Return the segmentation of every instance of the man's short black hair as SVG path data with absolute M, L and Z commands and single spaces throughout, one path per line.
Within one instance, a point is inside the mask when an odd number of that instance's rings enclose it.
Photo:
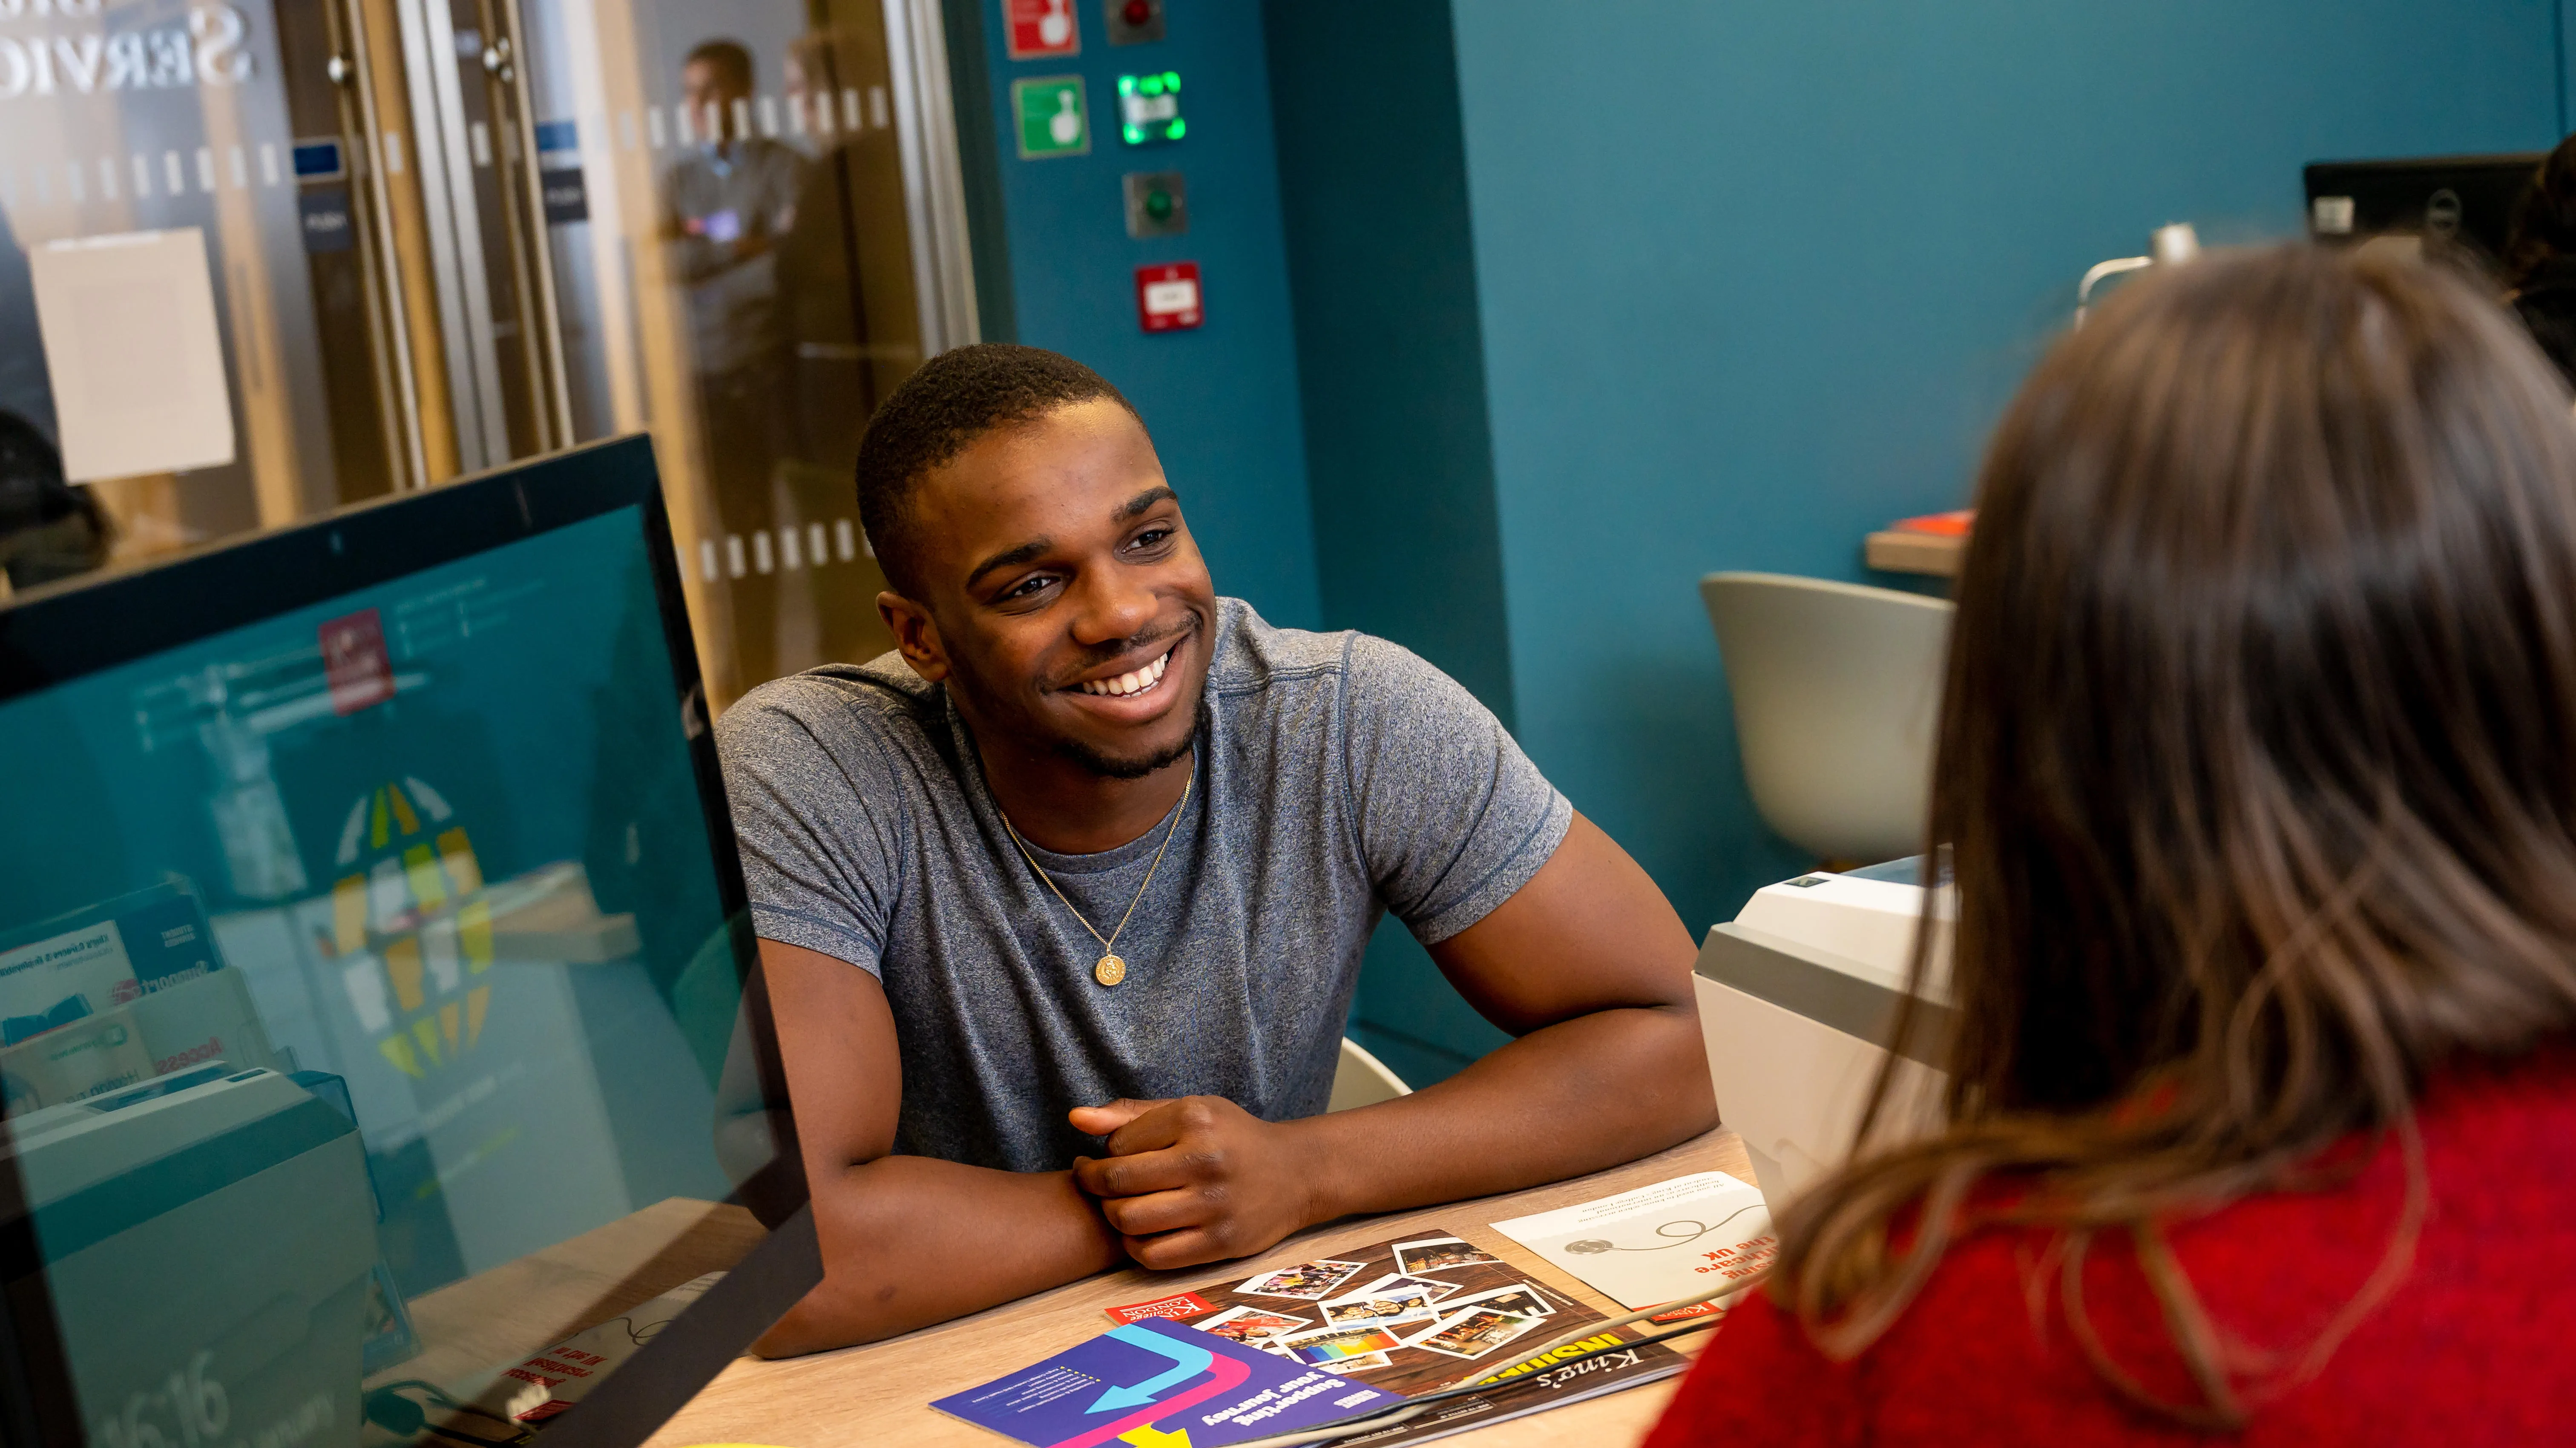
M 916 371 L 881 405 L 867 426 L 857 454 L 856 491 L 862 525 L 891 586 L 908 597 L 922 597 L 912 570 L 916 540 L 910 536 L 908 498 L 922 476 L 951 460 L 984 434 L 1070 406 L 1105 398 L 1136 417 L 1136 408 L 1106 379 L 1074 359 L 1041 348 L 991 343 L 967 346 L 936 356 Z
M 742 43 L 729 39 L 715 38 L 701 42 L 690 50 L 684 58 L 683 66 L 704 63 L 718 70 L 732 80 L 739 91 L 748 94 L 756 89 L 755 63 L 750 52 Z

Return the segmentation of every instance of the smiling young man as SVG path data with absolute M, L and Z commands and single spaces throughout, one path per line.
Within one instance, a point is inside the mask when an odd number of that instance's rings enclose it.
M 1547 784 L 1487 709 L 1416 655 L 1371 636 L 1278 630 L 1215 590 L 1141 420 L 1110 384 L 1076 362 L 1038 349 L 987 344 L 934 358 L 888 400 L 869 425 L 857 464 L 862 520 L 892 587 L 879 600 L 900 652 L 763 685 L 727 712 L 718 730 L 827 1277 L 759 1346 L 780 1355 L 887 1336 L 1118 1265 L 1174 1268 L 1250 1254 L 1320 1221 L 1515 1189 L 1631 1160 L 1708 1128 L 1715 1118 L 1689 987 L 1692 939 L 1646 874 Z M 1323 1115 L 1362 953 L 1384 910 L 1402 918 L 1471 1005 L 1517 1038 L 1450 1079 L 1380 1106 Z

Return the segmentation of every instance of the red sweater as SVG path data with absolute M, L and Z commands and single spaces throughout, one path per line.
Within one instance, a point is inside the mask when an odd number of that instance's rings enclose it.
M 2243 1444 L 2516 1445 L 2576 1441 L 2576 1050 L 2554 1050 L 2510 1069 L 2454 1071 L 2420 1102 L 2432 1205 L 2408 1278 L 2354 1330 L 2315 1377 L 2255 1406 Z M 2065 1324 L 2058 1266 L 2039 1267 L 2050 1233 L 1990 1228 L 1954 1245 L 1921 1295 L 1883 1339 L 1853 1363 L 1829 1361 L 1762 1292 L 1728 1317 L 1648 1440 L 1646 1448 L 1754 1444 L 2084 1445 L 2208 1442 L 2205 1436 L 2135 1408 L 2098 1376 Z M 2297 1353 L 2352 1298 L 2381 1256 L 2402 1198 L 2403 1168 L 2391 1143 L 2343 1190 L 2253 1197 L 2166 1233 L 2218 1329 L 2245 1344 Z M 2084 1299 L 2097 1334 L 2112 1358 L 2166 1402 L 2198 1402 L 2123 1233 L 2104 1233 L 2090 1250 Z

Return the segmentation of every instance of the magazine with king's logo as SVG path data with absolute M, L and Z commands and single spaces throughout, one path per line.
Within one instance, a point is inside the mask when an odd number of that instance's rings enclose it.
M 1347 1441 L 1371 1446 L 1416 1443 L 1673 1376 L 1688 1364 L 1668 1347 L 1634 1342 L 1647 1328 L 1604 1329 L 1533 1359 L 1517 1353 L 1605 1318 L 1568 1294 L 1530 1277 L 1484 1248 L 1444 1232 L 1429 1232 L 1329 1254 L 1107 1310 L 1120 1325 L 1158 1319 L 1270 1355 L 1285 1369 L 1325 1373 L 1399 1398 L 1427 1394 L 1463 1381 L 1489 1383 L 1492 1389 L 1452 1400 L 1415 1420 Z

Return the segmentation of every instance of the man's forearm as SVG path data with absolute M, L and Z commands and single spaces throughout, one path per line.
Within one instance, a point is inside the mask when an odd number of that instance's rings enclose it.
M 755 1343 L 754 1352 L 773 1358 L 886 1338 L 1100 1272 L 1126 1261 L 1118 1236 L 1105 1226 L 1095 1203 L 1071 1183 L 1070 1173 L 1012 1173 L 919 1157 L 889 1155 L 815 1183 L 814 1204 L 826 1275 L 822 1283 Z
M 1518 1189 L 1624 1163 L 1687 1139 L 1716 1125 L 1717 1117 L 1697 1017 L 1688 1005 L 1606 1010 L 1543 1028 L 1500 1048 L 1452 1078 L 1394 1101 L 1290 1124 L 1308 1138 L 1315 1196 L 1308 1220 L 1395 1210 Z

